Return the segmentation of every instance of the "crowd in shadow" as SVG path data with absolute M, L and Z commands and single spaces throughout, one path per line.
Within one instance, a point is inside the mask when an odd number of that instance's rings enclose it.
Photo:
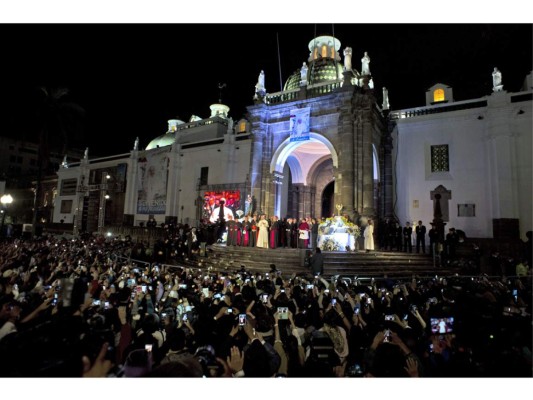
M 128 240 L 86 236 L 69 240 L 51 237 L 3 242 L 0 247 L 0 377 L 276 377 L 532 377 L 531 270 L 522 275 L 410 277 L 406 279 L 335 277 L 329 281 L 310 272 L 286 276 L 282 265 L 263 272 L 249 272 L 244 264 L 239 270 L 214 271 L 210 269 L 166 266 L 156 262 L 146 266 L 127 261 L 136 245 Z

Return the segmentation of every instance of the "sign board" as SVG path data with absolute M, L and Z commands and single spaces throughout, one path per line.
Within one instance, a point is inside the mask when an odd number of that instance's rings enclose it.
M 301 141 L 309 140 L 310 122 L 310 107 L 304 108 L 291 110 L 290 115 L 290 142 Z

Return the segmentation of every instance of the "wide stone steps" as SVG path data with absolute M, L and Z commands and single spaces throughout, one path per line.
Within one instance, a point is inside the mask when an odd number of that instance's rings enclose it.
M 432 258 L 428 255 L 397 252 L 382 252 L 378 251 L 373 253 L 357 252 L 324 252 L 324 275 L 328 277 L 334 275 L 350 276 L 359 275 L 379 277 L 385 275 L 399 277 L 415 274 L 419 276 L 450 275 L 460 271 L 449 268 L 445 269 L 434 267 Z M 232 246 L 228 247 L 222 244 L 215 244 L 208 247 L 208 257 L 201 260 L 204 267 L 208 266 L 217 271 L 228 270 L 232 271 L 239 270 L 242 264 L 249 270 L 255 272 L 268 272 L 271 264 L 275 264 L 277 269 L 282 271 L 286 275 L 294 273 L 305 273 L 309 270 L 304 266 L 305 250 L 299 249 L 267 249 Z

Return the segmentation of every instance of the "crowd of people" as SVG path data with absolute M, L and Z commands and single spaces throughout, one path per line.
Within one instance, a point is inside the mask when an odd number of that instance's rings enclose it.
M 280 220 L 276 215 L 269 218 L 264 214 L 262 215 L 244 216 L 242 221 L 230 219 L 226 222 L 225 241 L 228 246 L 258 247 L 275 249 L 276 248 L 315 248 L 318 237 L 318 230 L 319 222 L 314 218 L 309 217 L 299 220 L 295 218 L 287 218 Z
M 446 276 L 367 279 L 362 277 L 333 277 L 330 281 L 306 271 L 288 276 L 283 273 L 283 266 L 272 265 L 269 271 L 251 273 L 244 264 L 237 270 L 215 270 L 180 266 L 172 267 L 156 263 L 144 264 L 131 260 L 136 245 L 132 240 L 89 236 L 68 239 L 47 236 L 29 240 L 9 240 L 0 244 L 0 377 L 93 377 L 453 377 L 532 377 L 531 271 L 524 276 Z
M 257 247 L 266 248 L 306 248 L 315 249 L 318 241 L 320 224 L 324 222 L 325 218 L 320 219 L 311 217 L 307 217 L 300 219 L 287 217 L 282 219 L 276 216 L 268 217 L 264 214 L 246 215 L 240 218 L 234 218 L 231 213 L 226 217 L 218 216 L 220 208 L 216 208 L 209 221 L 216 231 L 216 235 L 211 242 L 225 243 L 229 246 Z M 384 219 L 379 221 L 377 228 L 377 248 L 382 251 L 395 251 L 412 253 L 415 246 L 416 253 L 442 253 L 449 258 L 454 258 L 457 246 L 465 240 L 466 236 L 463 231 L 450 228 L 444 238 L 440 239 L 435 225 L 431 222 L 431 227 L 428 231 L 422 221 L 412 225 L 408 220 L 402 228 L 399 221 L 391 219 Z M 360 246 L 356 244 L 355 248 L 361 247 L 361 250 L 371 251 L 375 250 L 374 239 L 374 225 L 372 220 L 367 220 L 360 227 L 360 233 L 364 240 Z

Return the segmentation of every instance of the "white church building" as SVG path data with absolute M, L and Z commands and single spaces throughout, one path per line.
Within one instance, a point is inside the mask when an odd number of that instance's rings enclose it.
M 436 84 L 427 90 L 425 106 L 391 112 L 389 117 L 396 123 L 392 132 L 395 199 L 395 212 L 400 221 L 428 221 L 432 219 L 433 205 L 433 195 L 439 192 L 442 196 L 441 205 L 446 226 L 463 230 L 470 237 L 517 237 L 532 229 L 532 138 L 533 134 L 532 117 L 532 84 L 530 73 L 526 78 L 521 92 L 511 94 L 495 86 L 491 94 L 476 99 L 455 101 L 452 88 L 442 84 Z
M 58 171 L 58 192 L 54 202 L 53 222 L 73 223 L 75 232 L 104 230 L 111 225 L 140 226 L 152 218 L 158 223 L 186 223 L 193 226 L 206 219 L 223 196 L 236 217 L 257 212 L 281 217 L 330 217 L 337 205 L 342 205 L 342 213 L 355 220 L 366 218 L 397 218 L 401 224 L 421 220 L 427 225 L 433 218 L 434 194 L 440 194 L 443 219 L 449 227 L 464 230 L 469 237 L 522 237 L 532 228 L 532 90 L 531 73 L 526 77 L 521 93 L 508 93 L 499 75 L 493 75 L 494 90 L 475 99 L 454 101 L 452 87 L 438 83 L 427 90 L 425 106 L 403 110 L 389 110 L 388 92 L 385 88 L 375 89 L 367 54 L 362 55 L 360 71 L 352 62 L 352 48 L 342 50 L 340 41 L 330 36 L 320 36 L 309 41 L 307 59 L 302 51 L 302 65 L 288 78 L 282 91 L 268 94 L 262 70 L 255 88 L 254 104 L 249 106 L 247 117 L 234 123 L 228 107 L 220 102 L 212 105 L 208 119 L 192 115 L 188 121 L 169 119 L 167 132 L 155 138 L 144 148 L 133 138 L 130 153 L 91 159 L 89 149 L 79 163 L 64 163 Z

